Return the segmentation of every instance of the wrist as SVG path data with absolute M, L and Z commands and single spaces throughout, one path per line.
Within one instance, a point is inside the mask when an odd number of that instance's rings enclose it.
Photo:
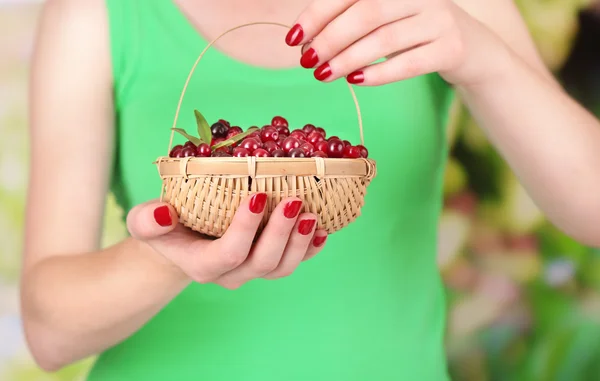
M 186 285 L 192 281 L 183 270 L 172 261 L 157 251 L 150 245 L 143 241 L 138 240 L 134 238 L 129 238 L 128 241 L 131 250 L 139 255 L 144 257 L 148 266 L 156 273 L 164 275 L 168 279 L 181 284 Z

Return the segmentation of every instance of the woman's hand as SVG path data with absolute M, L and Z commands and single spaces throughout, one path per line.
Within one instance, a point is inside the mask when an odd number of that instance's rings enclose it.
M 298 18 L 296 23 L 286 36 L 286 44 L 293 46 L 305 44 L 300 64 L 306 68 L 316 67 L 314 74 L 319 81 L 331 81 L 346 76 L 349 83 L 371 86 L 389 83 L 437 71 L 449 82 L 455 85 L 475 84 L 487 78 L 493 78 L 502 72 L 504 57 L 501 53 L 504 49 L 500 39 L 451 0 L 317 0 L 312 2 Z M 373 63 L 383 58 L 387 58 L 384 62 Z
M 253 242 L 264 213 L 267 194 L 260 193 L 247 198 L 240 206 L 230 226 L 224 236 L 215 240 L 203 239 L 197 234 L 177 223 L 177 214 L 170 205 L 153 201 L 140 205 L 131 210 L 127 218 L 128 228 L 133 237 L 146 242 L 185 273 L 191 279 L 200 283 L 216 283 L 228 289 L 234 289 L 255 278 L 274 279 L 290 275 L 302 261 L 311 258 L 323 248 L 327 235 L 324 230 L 315 230 L 316 216 L 310 213 L 299 213 L 303 202 L 296 198 L 285 198 L 274 210 L 267 225 L 254 244 Z

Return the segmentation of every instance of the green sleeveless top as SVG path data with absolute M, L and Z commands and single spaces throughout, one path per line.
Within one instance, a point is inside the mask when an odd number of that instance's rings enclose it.
M 437 222 L 441 211 L 443 171 L 446 159 L 445 121 L 453 91 L 435 74 L 379 87 L 355 87 L 363 115 L 366 145 L 378 165 L 378 175 L 368 189 L 363 215 L 345 229 L 330 236 L 324 250 L 312 260 L 303 263 L 292 276 L 275 281 L 255 280 L 232 292 L 216 285 L 192 284 L 133 336 L 100 355 L 89 376 L 88 381 L 381 381 L 386 380 L 429 381 L 448 380 L 443 343 L 445 324 L 444 291 L 436 264 Z M 207 45 L 173 2 L 165 0 L 107 0 L 113 65 L 118 147 L 114 175 L 114 189 L 124 209 L 159 196 L 161 185 L 153 160 L 167 153 L 171 124 L 182 87 L 197 55 Z M 309 123 L 324 126 L 329 134 L 344 137 L 357 144 L 359 137 L 356 114 L 345 80 L 325 85 L 313 79 L 312 72 L 301 68 L 271 70 L 243 64 L 212 48 L 200 64 L 183 103 L 179 127 L 195 131 L 194 107 L 202 111 L 209 121 L 224 118 L 243 127 L 266 124 L 275 115 L 284 115 L 294 128 Z

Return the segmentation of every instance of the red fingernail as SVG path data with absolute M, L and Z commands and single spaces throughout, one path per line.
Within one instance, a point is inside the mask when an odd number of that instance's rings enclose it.
M 313 246 L 318 247 L 322 246 L 325 242 L 327 240 L 327 236 L 315 236 L 313 240 Z
M 320 61 L 316 52 L 313 48 L 309 48 L 302 56 L 300 62 L 302 67 L 307 68 L 312 68 Z
M 307 235 L 311 233 L 316 223 L 316 219 L 309 219 L 305 220 L 302 220 L 299 224 L 298 229 L 299 233 L 303 235 Z
M 157 208 L 154 211 L 154 216 L 155 220 L 160 226 L 164 227 L 171 226 L 172 222 L 172 218 L 171 216 L 169 207 L 165 205 Z
M 299 24 L 295 24 L 289 31 L 285 39 L 287 45 L 292 46 L 297 46 L 302 40 L 304 36 L 304 32 L 302 27 Z
M 302 201 L 298 200 L 296 200 L 287 203 L 284 208 L 283 213 L 286 218 L 295 218 L 298 214 L 302 205 Z
M 317 80 L 322 81 L 328 78 L 332 73 L 330 65 L 327 62 L 316 69 L 314 73 L 314 76 Z
M 261 213 L 264 209 L 266 204 L 267 199 L 267 195 L 264 193 L 259 193 L 252 196 L 252 197 L 249 204 L 249 208 L 252 213 L 257 214 Z
M 358 70 L 349 74 L 347 77 L 347 81 L 352 84 L 360 84 L 360 83 L 364 82 L 364 74 L 362 70 Z

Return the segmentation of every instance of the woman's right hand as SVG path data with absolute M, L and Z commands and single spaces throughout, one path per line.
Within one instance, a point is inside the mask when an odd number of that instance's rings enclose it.
M 235 289 L 255 278 L 274 279 L 290 275 L 302 261 L 311 258 L 323 248 L 327 235 L 325 230 L 315 230 L 316 216 L 310 213 L 299 214 L 303 201 L 294 197 L 283 199 L 273 212 L 266 226 L 256 241 L 254 239 L 263 216 L 266 203 L 266 194 L 258 193 L 247 198 L 240 205 L 229 228 L 221 238 L 215 240 L 207 239 L 178 223 L 177 215 L 172 206 L 156 201 L 151 201 L 137 206 L 130 211 L 127 218 L 128 229 L 133 237 L 147 243 L 156 251 L 175 265 L 190 279 L 199 283 L 215 283 L 229 289 Z

